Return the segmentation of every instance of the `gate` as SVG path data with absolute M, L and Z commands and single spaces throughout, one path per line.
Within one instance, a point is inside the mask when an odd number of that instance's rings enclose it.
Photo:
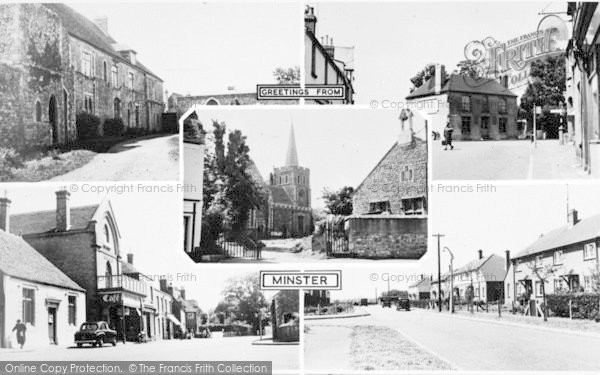
M 328 256 L 339 257 L 351 257 L 355 255 L 349 250 L 349 242 L 348 235 L 344 228 L 345 220 L 340 220 L 339 222 L 329 221 L 326 224 L 324 232 L 325 236 L 326 251 Z
M 234 240 L 228 240 L 221 236 L 217 242 L 217 244 L 221 249 L 224 255 L 228 258 L 248 259 L 255 260 L 260 260 L 260 248 L 257 246 L 251 246 L 242 244 Z

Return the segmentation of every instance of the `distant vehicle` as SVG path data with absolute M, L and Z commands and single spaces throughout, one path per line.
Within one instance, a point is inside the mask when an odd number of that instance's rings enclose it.
M 360 302 L 360 305 L 363 306 L 368 306 L 368 299 L 366 298 L 362 298 Z
M 392 304 L 392 303 L 394 299 L 393 297 L 381 297 L 381 305 L 383 308 L 387 307 L 391 308 Z
M 400 298 L 397 300 L 396 309 L 398 311 L 403 309 L 405 309 L 403 310 L 410 311 L 410 300 L 407 298 Z
M 92 321 L 90 322 L 86 322 L 81 325 L 79 330 L 75 333 L 74 337 L 77 347 L 82 347 L 83 344 L 90 344 L 94 347 L 98 346 L 102 347 L 106 343 L 110 343 L 115 347 L 117 343 L 117 331 L 110 329 L 107 323 L 103 321 Z

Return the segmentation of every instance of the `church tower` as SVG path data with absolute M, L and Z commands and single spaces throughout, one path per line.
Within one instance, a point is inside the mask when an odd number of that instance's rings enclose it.
M 310 170 L 299 165 L 298 155 L 293 124 L 290 129 L 287 152 L 284 167 L 274 168 L 273 177 L 273 185 L 281 186 L 286 192 L 295 206 L 310 208 L 311 204 L 310 175 Z

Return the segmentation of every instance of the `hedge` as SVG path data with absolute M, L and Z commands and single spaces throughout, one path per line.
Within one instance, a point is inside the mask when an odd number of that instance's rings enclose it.
M 596 319 L 600 318 L 599 312 L 600 294 L 590 293 L 570 293 L 566 294 L 548 294 L 546 297 L 550 316 L 565 317 L 570 317 L 569 306 L 569 301 L 572 301 L 572 313 L 574 319 Z
M 122 119 L 118 118 L 114 119 L 106 119 L 103 124 L 104 137 L 105 136 L 119 136 L 123 134 L 124 126 Z
M 76 115 L 76 126 L 78 135 L 78 139 L 84 140 L 91 139 L 98 137 L 100 123 L 100 119 L 96 116 L 85 112 L 81 112 Z

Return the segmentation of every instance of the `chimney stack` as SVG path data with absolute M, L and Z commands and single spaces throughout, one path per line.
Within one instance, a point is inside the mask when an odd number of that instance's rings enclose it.
M 167 292 L 167 280 L 165 279 L 160 279 L 159 281 L 160 289 L 161 291 L 166 292 Z
M 70 219 L 70 194 L 64 187 L 62 189 L 56 192 L 57 201 L 56 216 L 56 230 L 60 232 L 69 230 L 71 226 Z
M 105 15 L 104 17 L 99 17 L 94 19 L 93 21 L 96 25 L 104 34 L 108 35 L 108 19 Z
M 131 253 L 128 253 L 127 256 L 127 263 L 131 265 L 133 265 L 133 256 L 135 256 Z
M 571 228 L 576 225 L 579 221 L 578 215 L 578 211 L 574 209 L 573 209 L 569 211 L 568 216 L 568 220 L 569 228 Z
M 510 250 L 506 250 L 505 252 L 506 258 L 506 272 L 507 270 L 507 273 L 510 268 L 511 263 Z
M 479 249 L 481 250 L 478 250 L 478 259 L 483 259 L 483 250 Z
M 186 289 L 182 288 L 180 290 L 180 294 L 181 298 L 185 300 L 186 299 L 185 290 Z
M 317 19 L 315 15 L 314 14 L 314 7 L 311 7 L 307 5 L 305 11 L 305 19 L 304 17 L 305 24 L 305 29 L 310 32 L 314 35 L 316 35 L 316 27 Z
M 10 228 L 10 215 L 9 210 L 11 201 L 6 197 L 2 197 L 4 198 L 0 198 L 0 230 L 2 230 L 6 232 L 9 232 Z
M 440 64 L 436 64 L 435 67 L 434 77 L 435 93 L 436 95 L 440 94 L 441 90 L 442 72 L 441 70 L 442 68 Z
M 413 124 L 413 119 L 414 115 L 410 109 L 402 109 L 400 113 L 399 119 L 401 123 L 400 134 L 399 133 L 398 143 L 400 145 L 412 143 L 414 139 Z

